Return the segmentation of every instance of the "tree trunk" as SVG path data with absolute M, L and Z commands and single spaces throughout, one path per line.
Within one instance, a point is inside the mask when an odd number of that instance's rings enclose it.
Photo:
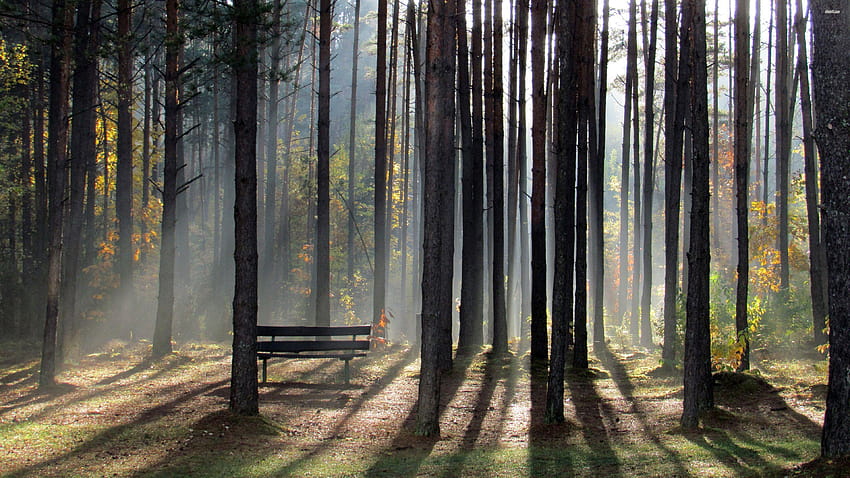
M 788 35 L 787 0 L 778 0 L 776 12 L 777 35 L 776 50 L 776 92 L 775 105 L 777 126 L 776 139 L 777 179 L 777 211 L 779 224 L 778 235 L 778 247 L 780 258 L 780 291 L 783 302 L 787 300 L 790 285 L 788 204 L 790 183 L 791 121 L 791 107 L 789 103 L 790 96 L 789 89 L 790 69 L 788 51 Z
M 597 122 L 598 143 L 596 156 L 591 164 L 590 171 L 591 187 L 590 191 L 591 203 L 591 238 L 592 242 L 591 255 L 591 295 L 593 299 L 593 340 L 595 348 L 603 345 L 605 337 L 604 322 L 604 228 L 604 168 L 606 157 L 606 127 L 607 79 L 609 34 L 608 27 L 610 13 L 609 0 L 603 0 L 603 8 L 599 68 L 599 108 Z
M 823 247 L 819 203 L 819 180 L 813 132 L 813 121 L 809 79 L 809 71 L 806 36 L 806 21 L 801 14 L 803 9 L 801 0 L 797 0 L 796 27 L 798 50 L 797 68 L 800 80 L 800 94 L 802 114 L 806 202 L 807 209 L 810 256 L 810 286 L 813 316 L 813 339 L 816 346 L 825 343 L 826 339 L 824 331 L 828 306 L 826 264 L 825 251 Z
M 275 0 L 272 9 L 271 42 L 269 46 L 270 63 L 269 88 L 267 106 L 267 119 L 268 123 L 265 148 L 266 176 L 265 198 L 263 202 L 264 223 L 264 233 L 263 270 L 261 274 L 263 287 L 264 318 L 270 316 L 274 311 L 277 292 L 276 270 L 278 262 L 277 247 L 275 240 L 275 227 L 278 168 L 277 164 L 278 136 L 279 119 L 278 115 L 279 101 L 279 74 L 281 55 L 280 49 L 282 4 L 280 0 Z
M 627 61 L 624 94 L 624 114 L 621 159 L 619 230 L 619 281 L 617 307 L 617 316 L 620 325 L 624 319 L 627 305 L 628 293 L 628 285 L 627 277 L 629 270 L 628 243 L 629 207 L 629 165 L 631 149 L 630 142 L 633 99 L 632 92 L 636 74 L 636 10 L 634 1 L 630 1 L 627 40 Z
M 646 65 L 645 118 L 644 135 L 643 214 L 643 252 L 642 263 L 643 269 L 641 303 L 641 345 L 650 348 L 654 346 L 652 338 L 652 328 L 650 320 L 650 313 L 652 286 L 652 224 L 654 177 L 654 153 L 653 146 L 655 71 L 658 13 L 658 0 L 653 0 L 651 4 L 649 42 L 647 46 Z
M 236 176 L 235 181 L 235 249 L 234 256 L 236 267 L 233 306 L 233 351 L 229 408 L 232 412 L 242 415 L 258 415 L 258 394 L 256 348 L 258 258 L 257 247 L 257 84 L 258 76 L 257 23 L 255 19 L 258 11 L 258 0 L 236 0 L 234 4 L 234 42 L 237 60 L 234 65 L 234 73 L 237 89 L 234 127 Z
M 177 174 L 178 120 L 180 80 L 179 65 L 180 36 L 178 18 L 178 0 L 166 0 L 166 62 L 164 75 L 165 83 L 165 100 L 164 163 L 162 201 L 163 205 L 160 256 L 158 305 L 153 342 L 152 355 L 156 359 L 172 352 L 171 343 L 175 289 L 175 268 L 177 193 Z
M 678 258 L 682 169 L 682 146 L 686 103 L 688 82 L 678 80 L 687 78 L 687 71 L 677 71 L 679 62 L 677 47 L 677 1 L 665 0 L 665 181 L 665 281 L 664 304 L 664 336 L 662 354 L 662 366 L 671 370 L 674 366 L 676 358 L 678 276 L 679 263 Z M 686 70 L 687 62 L 680 62 L 681 70 Z M 682 58 L 687 58 L 687 54 L 683 54 Z M 683 50 L 688 46 L 684 43 Z
M 552 313 L 551 356 L 547 386 L 545 421 L 549 423 L 561 423 L 565 421 L 564 410 L 564 378 L 569 332 L 569 326 L 572 322 L 572 305 L 574 247 L 576 139 L 578 116 L 577 106 L 578 92 L 577 64 L 575 56 L 578 52 L 578 2 L 566 2 L 559 5 L 556 10 L 563 28 L 558 36 L 557 46 L 561 83 L 558 98 L 559 119 L 557 143 L 558 154 L 554 219 L 556 232 Z M 583 15 L 588 12 L 586 8 L 581 10 Z
M 354 13 L 352 56 L 351 89 L 351 94 L 349 114 L 348 169 L 347 199 L 349 211 L 347 233 L 347 279 L 350 286 L 354 283 L 355 233 L 356 226 L 354 212 L 356 208 L 355 196 L 356 170 L 356 131 L 358 72 L 359 49 L 360 13 L 361 0 L 355 0 Z
M 332 19 L 333 13 L 331 0 L 320 0 L 319 59 L 318 121 L 317 126 L 317 201 L 316 206 L 317 230 L 315 251 L 317 282 L 315 291 L 316 309 L 316 326 L 330 325 L 330 292 L 329 283 L 330 279 L 329 256 L 329 176 L 330 154 L 330 47 L 332 31 Z
M 840 9 L 841 3 L 828 0 L 812 1 L 812 14 L 814 39 L 812 68 L 815 99 L 816 129 L 815 136 L 820 154 L 823 192 L 823 223 L 824 241 L 829 269 L 829 367 L 829 381 L 823 430 L 821 452 L 824 457 L 850 456 L 850 381 L 846 378 L 850 364 L 850 297 L 847 293 L 850 287 L 850 203 L 850 136 L 850 62 L 850 9 Z
M 547 31 L 546 18 L 549 5 L 548 0 L 531 0 L 531 52 L 532 74 L 532 173 L 531 230 L 531 359 L 534 363 L 546 361 L 548 355 L 547 344 L 547 281 L 546 264 L 547 260 L 546 247 L 545 201 L 546 191 L 546 119 L 545 68 L 546 45 L 545 40 Z
M 386 188 L 387 156 L 386 129 L 387 123 L 386 98 L 387 28 L 387 0 L 378 0 L 377 25 L 376 94 L 375 107 L 375 171 L 374 200 L 374 255 L 375 261 L 373 295 L 373 313 L 372 320 L 373 326 L 381 322 L 385 312 L 386 286 L 386 251 L 387 247 L 386 226 Z
M 493 351 L 497 353 L 508 352 L 508 341 L 505 294 L 505 273 L 504 269 L 505 257 L 504 181 L 504 137 L 502 73 L 502 45 L 503 41 L 502 26 L 502 0 L 492 0 L 494 4 L 493 28 L 494 32 L 493 51 L 493 122 L 493 151 L 492 160 L 493 195 L 492 199 L 493 227 L 493 269 L 492 273 Z
M 474 131 L 473 121 L 480 125 L 481 118 L 471 114 L 469 65 L 470 61 L 466 38 L 465 2 L 461 0 L 457 2 L 458 44 L 458 110 L 461 123 L 463 163 L 462 167 L 463 217 L 461 302 L 458 347 L 458 353 L 475 353 L 483 340 L 482 304 L 483 298 L 482 270 L 483 266 L 482 244 L 483 240 L 483 230 L 482 211 L 483 207 L 482 170 L 480 147 L 480 137 L 474 138 L 475 133 L 480 134 L 480 126 Z M 474 23 L 473 28 L 473 48 L 477 47 L 480 52 L 480 26 L 476 29 L 479 37 L 475 38 L 476 28 Z M 477 69 L 480 75 L 480 55 L 472 54 L 473 70 Z M 480 11 L 473 11 L 474 19 L 480 25 Z M 480 88 L 480 77 L 476 80 Z M 480 96 L 476 99 L 481 104 Z
M 752 103 L 749 84 L 750 80 L 749 75 L 749 0 L 737 0 L 735 15 L 735 60 L 734 111 L 735 116 L 734 131 L 734 149 L 738 251 L 735 324 L 737 337 L 743 347 L 738 371 L 749 370 L 749 329 L 747 311 L 749 276 L 749 229 L 748 225 L 749 187 L 749 166 L 750 158 Z
M 122 316 L 132 310 L 129 301 L 132 295 L 132 274 L 133 252 L 132 237 L 133 233 L 132 214 L 133 188 L 133 144 L 132 103 L 133 99 L 132 70 L 133 65 L 131 27 L 132 9 L 130 0 L 119 0 L 117 5 L 118 21 L 117 39 L 118 43 L 117 114 L 117 137 L 116 196 L 116 215 L 118 220 L 117 269 L 119 278 L 118 299 L 119 304 L 117 310 Z
M 49 102 L 48 146 L 47 155 L 48 164 L 47 187 L 49 199 L 48 233 L 49 241 L 47 256 L 47 288 L 46 309 L 39 380 L 39 388 L 46 388 L 55 384 L 57 339 L 60 286 L 61 288 L 63 204 L 67 158 L 70 68 L 73 26 L 73 3 L 62 0 L 53 0 L 52 9 Z
M 456 8 L 453 0 L 430 2 L 428 15 L 426 79 L 427 130 L 425 139 L 426 147 L 424 167 L 424 218 L 422 297 L 422 338 L 418 409 L 415 430 L 417 434 L 426 436 L 439 435 L 439 416 L 440 386 L 442 366 L 440 358 L 446 345 L 445 331 L 448 324 L 448 346 L 451 338 L 451 266 L 454 250 L 453 240 L 454 186 L 453 175 L 455 120 L 454 86 L 455 82 L 455 58 Z
M 773 33 L 774 17 L 773 6 L 774 0 L 768 0 L 769 4 L 769 17 L 768 34 L 767 53 L 765 91 L 765 106 L 764 139 L 763 185 L 763 202 L 766 208 L 769 202 L 769 170 L 770 122 L 771 114 L 770 110 L 771 100 L 771 82 L 772 62 L 771 58 L 773 51 Z M 767 214 L 764 214 L 763 225 L 767 225 Z M 774 112 L 776 111 L 774 105 Z
M 88 158 L 96 155 L 96 135 L 95 126 L 96 120 L 97 50 L 101 1 L 82 0 L 77 5 L 77 21 L 75 29 L 75 65 L 73 92 L 73 118 L 70 151 L 70 204 L 64 241 L 65 253 L 61 310 L 63 329 L 64 353 L 67 357 L 71 347 L 76 347 L 81 321 L 76 302 L 77 295 L 78 275 L 81 269 L 80 256 L 82 241 L 85 187 Z
M 688 259 L 689 274 L 687 295 L 684 368 L 684 396 L 681 423 L 684 428 L 697 427 L 700 413 L 714 406 L 711 372 L 709 304 L 710 249 L 708 240 L 693 240 L 690 244 Z M 691 100 L 691 126 L 693 137 L 693 162 L 692 203 L 690 225 L 690 235 L 694 238 L 709 238 L 709 139 L 707 96 L 707 74 L 705 23 L 705 0 L 687 0 L 683 8 L 682 38 L 689 43 L 689 61 L 692 81 Z

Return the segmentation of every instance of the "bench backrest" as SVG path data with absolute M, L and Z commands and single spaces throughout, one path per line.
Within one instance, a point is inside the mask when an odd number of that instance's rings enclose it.
M 259 352 L 294 352 L 317 351 L 364 350 L 370 350 L 370 342 L 369 338 L 357 340 L 357 336 L 368 336 L 371 332 L 371 325 L 351 326 L 257 326 L 257 347 Z M 327 340 L 316 339 L 312 340 L 300 339 L 292 341 L 288 338 L 312 337 L 328 337 Z M 333 340 L 334 336 L 347 336 L 347 340 Z M 269 337 L 271 340 L 261 340 L 261 337 Z M 282 337 L 288 340 L 275 340 Z

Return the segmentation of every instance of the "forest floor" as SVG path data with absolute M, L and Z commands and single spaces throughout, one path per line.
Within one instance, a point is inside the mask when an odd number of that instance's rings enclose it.
M 397 345 L 352 362 L 352 384 L 341 384 L 341 362 L 329 360 L 280 360 L 269 362 L 269 384 L 260 384 L 260 418 L 238 418 L 227 413 L 230 361 L 228 345 L 183 344 L 175 354 L 154 363 L 144 359 L 150 344 L 113 344 L 102 352 L 85 357 L 59 376 L 60 385 L 45 393 L 37 389 L 38 362 L 31 349 L 0 347 L 0 476 L 226 476 L 369 477 L 424 476 L 449 478 L 463 476 L 790 476 L 850 476 L 850 466 L 820 462 L 799 466 L 818 457 L 825 393 L 826 362 L 822 359 L 757 360 L 755 379 L 739 381 L 736 375 L 725 375 L 715 386 L 716 408 L 696 431 L 683 431 L 677 426 L 681 411 L 681 379 L 657 375 L 658 355 L 614 349 L 595 354 L 589 371 L 566 373 L 566 424 L 544 425 L 545 375 L 531 380 L 527 358 L 493 356 L 485 352 L 457 362 L 444 381 L 440 438 L 423 438 L 412 435 L 418 380 L 418 362 L 410 348 Z

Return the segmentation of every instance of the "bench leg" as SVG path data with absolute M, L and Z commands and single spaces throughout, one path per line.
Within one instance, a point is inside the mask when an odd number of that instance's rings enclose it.
M 350 373 L 350 367 L 349 365 L 350 359 L 348 360 L 344 360 L 344 381 L 345 385 L 349 385 Z
M 267 358 L 263 358 L 262 361 L 262 383 L 266 383 L 267 379 Z

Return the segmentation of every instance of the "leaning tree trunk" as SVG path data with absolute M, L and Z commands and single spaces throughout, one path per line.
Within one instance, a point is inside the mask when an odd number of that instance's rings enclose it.
M 697 426 L 700 413 L 714 406 L 711 375 L 709 301 L 710 250 L 708 240 L 691 240 L 688 256 L 689 277 L 687 294 L 684 369 L 684 396 L 681 423 L 684 428 L 693 428 Z M 692 238 L 709 238 L 709 137 L 707 95 L 707 74 L 705 23 L 705 0 L 687 0 L 683 8 L 682 39 L 689 44 L 689 60 L 691 75 L 691 125 L 693 137 L 693 172 L 690 232 Z
M 847 292 L 850 288 L 850 198 L 847 192 L 850 188 L 850 54 L 850 8 L 838 9 L 839 3 L 828 0 L 814 0 L 812 4 L 814 42 L 812 67 L 815 98 L 816 129 L 815 136 L 820 154 L 823 192 L 823 220 L 824 242 L 829 266 L 829 335 L 830 353 L 829 380 L 821 448 L 824 457 L 850 456 L 850 382 L 847 378 L 847 372 L 850 367 L 850 296 Z
M 824 331 L 828 304 L 827 293 L 828 278 L 826 274 L 826 261 L 823 247 L 819 203 L 819 180 L 813 132 L 813 121 L 809 79 L 809 71 L 806 36 L 806 21 L 802 15 L 802 1 L 797 0 L 796 24 L 798 49 L 797 69 L 800 80 L 800 93 L 802 116 L 805 174 L 805 186 L 810 253 L 810 286 L 813 316 L 813 338 L 816 345 L 825 344 L 826 338 Z

